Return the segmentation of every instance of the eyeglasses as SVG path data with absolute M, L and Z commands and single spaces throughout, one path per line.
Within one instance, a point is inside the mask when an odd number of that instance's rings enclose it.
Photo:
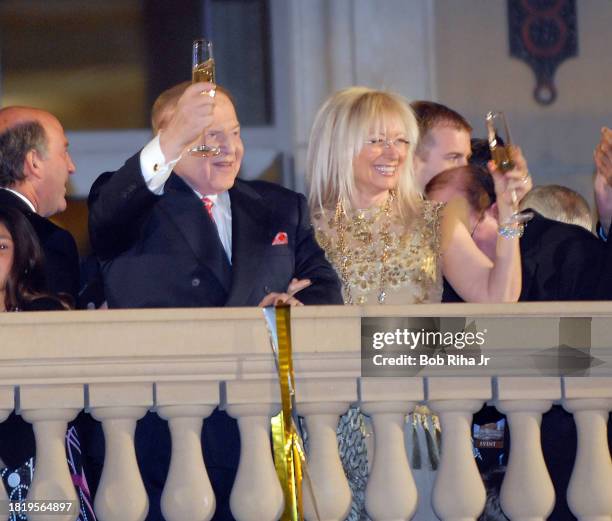
M 381 138 L 373 138 L 365 141 L 365 144 L 373 148 L 377 148 L 381 149 L 386 148 L 391 148 L 392 145 L 397 149 L 402 150 L 406 149 L 411 144 L 408 140 L 404 138 L 387 139 Z

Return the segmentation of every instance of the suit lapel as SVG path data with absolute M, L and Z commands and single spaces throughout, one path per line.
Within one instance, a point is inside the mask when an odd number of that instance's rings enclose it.
M 247 184 L 237 180 L 233 188 L 229 191 L 231 203 L 232 221 L 232 287 L 226 306 L 243 306 L 249 304 L 249 298 L 259 281 L 261 254 L 265 247 L 271 243 L 270 233 L 271 225 L 271 213 L 264 203 L 262 197 Z
M 4 189 L 0 189 L 0 206 L 7 206 L 15 208 L 27 215 L 34 214 L 29 206 L 15 194 L 9 191 Z
M 206 213 L 196 194 L 177 176 L 172 174 L 165 186 L 166 193 L 157 205 L 175 225 L 191 248 L 194 254 L 200 263 L 210 269 L 228 293 L 231 286 L 231 267 L 222 245 L 215 225 Z

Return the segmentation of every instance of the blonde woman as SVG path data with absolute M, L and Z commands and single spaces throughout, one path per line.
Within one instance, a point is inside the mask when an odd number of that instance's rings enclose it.
M 310 203 L 317 239 L 342 280 L 344 301 L 348 304 L 408 304 L 441 302 L 443 274 L 466 302 L 512 302 L 518 299 L 521 287 L 521 273 L 519 246 L 520 227 L 513 224 L 500 229 L 495 260 L 490 260 L 477 247 L 471 237 L 467 208 L 463 200 L 457 199 L 445 205 L 424 199 L 415 182 L 413 160 L 418 137 L 418 126 L 412 111 L 402 96 L 363 87 L 351 87 L 335 94 L 325 102 L 317 114 L 310 138 L 307 169 L 310 191 Z M 367 467 L 354 456 L 364 450 L 356 445 L 355 429 L 363 431 L 363 418 L 354 408 L 341 419 L 339 430 L 340 448 L 354 496 L 351 519 L 359 519 L 363 514 L 363 491 L 367 477 L 362 474 Z M 490 164 L 500 208 L 500 223 L 513 213 L 511 191 L 516 190 L 519 200 L 527 189 L 527 167 L 519 149 L 512 152 L 516 167 L 504 176 Z M 435 431 L 435 419 L 426 411 L 421 410 L 411 418 L 422 428 L 416 437 L 421 439 Z M 435 518 L 430 510 L 421 503 L 417 519 Z M 429 442 L 431 462 L 436 460 Z M 428 493 L 419 486 L 422 497 Z M 349 459 L 356 465 L 348 466 Z
M 394 94 L 361 87 L 351 87 L 335 94 L 322 106 L 315 120 L 310 139 L 307 168 L 310 188 L 310 204 L 318 240 L 342 279 L 345 302 L 354 304 L 379 303 L 406 304 L 441 301 L 442 273 L 466 302 L 516 302 L 520 293 L 520 257 L 518 239 L 520 231 L 509 226 L 498 236 L 496 257 L 493 262 L 479 250 L 472 239 L 464 201 L 457 199 L 444 208 L 441 204 L 424 200 L 415 183 L 413 169 L 414 149 L 418 140 L 418 128 L 413 113 L 403 98 Z M 526 163 L 519 150 L 514 149 L 515 168 L 503 175 L 490 164 L 499 203 L 500 222 L 507 220 L 513 212 L 511 191 L 516 190 L 519 201 L 528 186 L 522 182 L 527 176 Z

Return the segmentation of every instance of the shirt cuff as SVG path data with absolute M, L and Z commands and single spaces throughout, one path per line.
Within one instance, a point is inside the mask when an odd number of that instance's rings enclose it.
M 149 190 L 157 195 L 162 195 L 165 183 L 169 177 L 173 168 L 182 157 L 177 158 L 167 162 L 160 145 L 160 133 L 155 138 L 148 143 L 143 149 L 140 154 L 140 165 L 142 174 L 145 182 Z

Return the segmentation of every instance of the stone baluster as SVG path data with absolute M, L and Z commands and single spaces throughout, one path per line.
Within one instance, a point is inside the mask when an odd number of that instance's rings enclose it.
M 498 377 L 497 382 L 497 395 L 496 406 L 499 411 L 507 415 L 511 440 L 511 447 L 507 469 L 500 493 L 500 502 L 505 514 L 514 521 L 544 521 L 554 507 L 555 495 L 554 488 L 547 469 L 542 452 L 540 427 L 542 414 L 550 409 L 552 402 L 561 398 L 560 379 L 551 377 Z
M 366 490 L 366 508 L 370 516 L 377 520 L 391 520 L 410 519 L 416 509 L 417 501 L 417 491 L 406 452 L 404 438 L 404 426 L 406 416 L 424 396 L 422 378 L 360 378 L 360 392 L 361 408 L 364 413 L 372 416 L 374 432 L 374 450 L 370 475 Z
M 5 421 L 10 414 L 14 408 L 14 388 L 11 386 L 0 386 L 0 422 Z M 0 501 L 4 501 L 8 500 L 8 496 L 3 483 L 0 487 Z
M 215 498 L 203 459 L 201 437 L 203 419 L 209 416 L 219 402 L 219 384 L 215 382 L 161 382 L 156 385 L 156 406 L 159 416 L 168 420 L 172 441 L 172 453 L 169 471 L 161 498 L 161 508 L 166 521 L 208 521 L 215 513 Z
M 27 517 L 32 521 L 74 521 L 78 514 L 78 497 L 70 475 L 66 454 L 66 445 L 65 441 L 68 422 L 75 418 L 84 405 L 84 392 L 83 385 L 25 385 L 20 387 L 19 392 L 20 413 L 26 421 L 33 424 L 33 429 L 36 441 L 35 473 L 26 499 L 36 501 L 71 501 L 72 505 L 68 514 L 62 515 L 52 512 L 30 512 Z
M 476 519 L 484 509 L 486 498 L 485 489 L 474 459 L 471 437 L 472 417 L 492 395 L 491 379 L 487 377 L 429 377 L 427 381 L 428 406 L 439 415 L 442 439 L 440 463 L 435 481 L 432 500 L 437 515 L 444 521 L 464 521 Z
M 105 440 L 105 458 L 103 471 L 94 503 L 96 514 L 100 521 L 143 521 L 148 513 L 148 498 L 137 463 L 134 442 L 136 421 L 144 416 L 153 403 L 153 389 L 151 383 L 131 383 L 103 384 L 89 384 L 89 408 L 93 417 L 102 422 Z
M 608 444 L 607 427 L 609 412 L 612 408 L 612 377 L 566 377 L 564 383 L 564 408 L 569 412 L 573 413 L 577 429 L 577 454 L 567 493 L 567 498 L 570 508 L 580 521 L 612 521 L 612 463 Z
M 233 515 L 239 521 L 274 521 L 282 514 L 284 503 L 283 493 L 276 472 L 270 447 L 270 418 L 280 411 L 280 397 L 278 381 L 272 380 L 242 381 L 229 381 L 226 385 L 227 413 L 237 419 L 240 433 L 241 449 L 240 459 L 236 477 L 230 497 L 230 507 Z
M 300 380 L 296 381 L 297 406 L 299 415 L 305 418 L 308 440 L 307 468 L 313 491 L 309 489 L 308 480 L 304 479 L 303 486 L 304 510 L 306 519 L 316 521 L 317 517 L 312 500 L 313 494 L 321 521 L 342 520 L 346 518 L 351 506 L 351 491 L 342 466 L 338 451 L 337 431 L 339 416 L 347 411 L 350 404 L 357 401 L 357 383 L 354 378 L 338 379 L 316 379 Z

